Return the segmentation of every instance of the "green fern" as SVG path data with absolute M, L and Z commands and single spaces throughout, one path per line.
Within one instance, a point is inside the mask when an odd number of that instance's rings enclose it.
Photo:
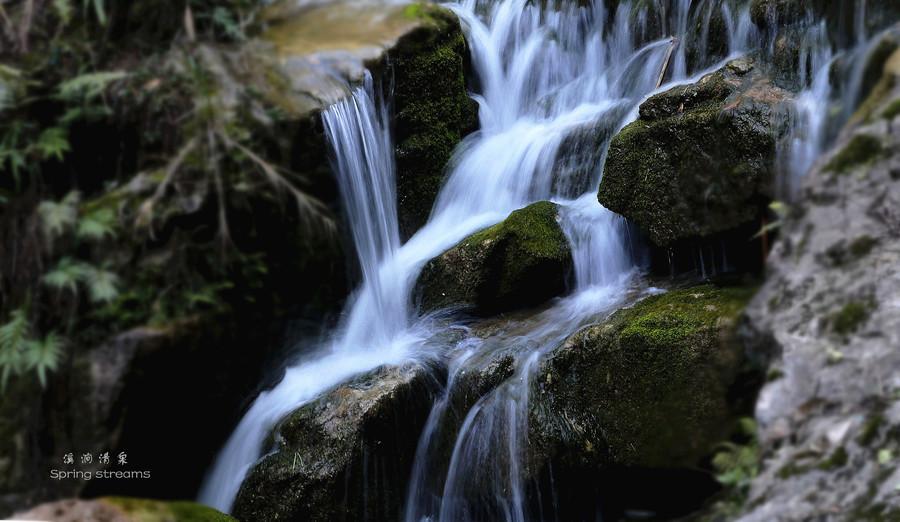
M 58 366 L 62 351 L 63 342 L 55 333 L 51 333 L 42 340 L 29 340 L 26 345 L 23 360 L 26 370 L 32 370 L 36 372 L 42 387 L 46 387 L 46 375 L 48 371 L 55 371 Z
M 11 311 L 8 322 L 0 326 L 0 388 L 5 389 L 10 376 L 22 373 L 25 364 L 24 355 L 28 348 L 28 333 L 30 328 L 25 307 Z
M 41 218 L 44 232 L 47 238 L 51 240 L 60 236 L 74 226 L 77 220 L 77 205 L 80 200 L 80 195 L 76 190 L 68 194 L 61 202 L 45 201 L 38 206 L 38 212 Z
M 114 237 L 115 233 L 116 215 L 110 208 L 101 208 L 85 215 L 79 219 L 76 232 L 76 236 L 81 239 L 92 240 L 101 240 L 107 237 Z
M 92 268 L 85 276 L 85 283 L 88 289 L 91 301 L 95 303 L 107 303 L 113 301 L 119 294 L 118 284 L 119 282 L 118 276 L 114 273 L 103 269 Z
M 77 286 L 79 282 L 84 280 L 92 268 L 87 265 L 74 261 L 71 258 L 67 257 L 60 260 L 54 269 L 44 275 L 42 278 L 43 283 L 55 289 L 62 291 L 67 290 L 75 294 L 77 293 Z
M 90 100 L 97 97 L 105 91 L 111 83 L 121 80 L 127 77 L 127 73 L 120 71 L 100 71 L 102 72 L 89 73 L 80 75 L 61 83 L 58 87 L 57 92 L 57 96 L 61 99 L 67 101 Z
M 70 151 L 70 145 L 68 139 L 68 133 L 65 129 L 58 127 L 52 127 L 43 131 L 34 145 L 40 159 L 47 160 L 52 158 L 62 162 L 65 154 Z
M 54 0 L 52 5 L 54 12 L 63 25 L 67 25 L 72 19 L 74 9 L 70 0 Z

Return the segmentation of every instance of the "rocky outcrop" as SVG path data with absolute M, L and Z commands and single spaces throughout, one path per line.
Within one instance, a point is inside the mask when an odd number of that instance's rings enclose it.
M 540 456 L 560 465 L 578 466 L 608 464 L 644 467 L 691 467 L 697 465 L 727 433 L 731 413 L 728 394 L 742 361 L 743 351 L 734 338 L 736 319 L 753 290 L 740 288 L 717 288 L 709 285 L 671 291 L 644 299 L 633 307 L 619 311 L 605 322 L 578 332 L 547 356 L 534 378 L 529 441 Z
M 418 282 L 417 293 L 421 296 L 422 308 L 430 310 L 453 306 L 463 306 L 481 314 L 495 313 L 537 304 L 564 293 L 568 276 L 573 268 L 569 243 L 560 226 L 557 205 L 547 202 L 539 202 L 512 213 L 505 221 L 473 235 L 431 261 L 425 266 Z
M 779 30 L 802 21 L 809 12 L 819 19 L 827 20 L 832 38 L 852 38 L 852 32 L 861 21 L 857 19 L 862 15 L 864 28 L 870 35 L 896 22 L 900 17 L 900 6 L 892 0 L 868 0 L 863 3 L 853 0 L 840 0 L 836 1 L 820 0 L 807 1 L 799 0 L 752 0 L 750 7 L 752 21 L 759 27 L 775 30 Z
M 25 512 L 17 513 L 14 518 L 26 520 L 51 520 L 55 522 L 237 522 L 233 518 L 208 507 L 190 502 L 167 502 L 119 497 L 110 497 L 93 500 L 64 500 L 40 505 Z
M 735 336 L 740 312 L 754 291 L 743 287 L 721 288 L 708 285 L 674 290 L 642 300 L 630 308 L 620 310 L 604 322 L 581 330 L 545 356 L 531 380 L 527 470 L 530 478 L 558 497 L 564 519 L 581 519 L 598 509 L 591 496 L 598 498 L 606 517 L 620 517 L 623 509 L 647 509 L 663 517 L 677 518 L 697 508 L 717 487 L 708 474 L 701 471 L 718 443 L 727 438 L 735 417 L 748 405 L 740 402 L 739 384 L 757 372 L 745 359 L 743 348 Z M 634 492 L 647 484 L 660 493 L 649 498 Z
M 900 451 L 895 427 L 900 421 L 896 400 L 897 376 L 900 371 L 900 317 L 895 306 L 900 298 L 900 253 L 898 249 L 900 189 L 900 132 L 900 54 L 895 53 L 886 65 L 883 81 L 863 107 L 858 124 L 841 138 L 834 149 L 804 180 L 802 202 L 790 215 L 769 259 L 769 278 L 748 309 L 751 341 L 778 356 L 770 373 L 774 377 L 762 390 L 756 409 L 763 460 L 762 472 L 753 482 L 743 520 L 893 520 L 900 516 L 900 503 L 895 492 L 900 479 L 897 456 Z
M 426 222 L 445 177 L 445 171 L 455 147 L 463 138 L 478 127 L 477 105 L 467 94 L 466 75 L 469 52 L 457 18 L 449 10 L 426 4 L 414 4 L 405 9 L 406 16 L 420 20 L 421 28 L 404 35 L 388 53 L 385 65 L 385 73 L 393 83 L 394 136 L 396 152 L 398 215 L 401 237 L 408 238 Z
M 703 78 L 695 84 L 678 87 L 650 98 L 640 108 L 640 118 L 627 126 L 612 139 L 599 192 L 599 200 L 603 205 L 633 221 L 648 233 L 650 239 L 658 246 L 668 246 L 679 240 L 706 236 L 736 228 L 759 219 L 773 194 L 776 142 L 783 129 L 780 114 L 782 104 L 789 97 L 786 92 L 772 85 L 751 61 L 742 59 L 731 62 L 724 68 Z
M 426 222 L 443 179 L 452 151 L 465 135 L 477 128 L 477 104 L 467 96 L 466 77 L 468 51 L 459 22 L 454 14 L 444 8 L 427 3 L 398 4 L 387 2 L 328 2 L 300 8 L 294 2 L 279 2 L 267 10 L 266 19 L 271 26 L 263 37 L 274 44 L 290 77 L 294 92 L 302 107 L 319 109 L 346 96 L 348 81 L 358 83 L 368 66 L 383 84 L 383 91 L 391 94 L 396 155 L 398 211 L 401 236 L 407 238 Z
M 431 368 L 411 363 L 401 367 L 384 367 L 340 386 L 290 415 L 275 429 L 276 450 L 256 464 L 242 485 L 233 509 L 235 516 L 245 522 L 279 520 L 293 521 L 396 520 L 400 518 L 418 438 L 430 411 L 437 384 Z

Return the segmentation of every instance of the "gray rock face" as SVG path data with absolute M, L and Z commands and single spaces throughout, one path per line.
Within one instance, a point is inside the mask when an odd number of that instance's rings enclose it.
M 756 407 L 763 461 L 762 473 L 754 480 L 743 521 L 804 520 L 897 520 L 900 514 L 898 455 L 900 447 L 895 428 L 900 421 L 900 404 L 896 400 L 900 382 L 900 193 L 900 87 L 900 53 L 895 53 L 886 66 L 885 78 L 858 115 L 859 125 L 846 133 L 834 150 L 805 178 L 802 204 L 784 226 L 783 235 L 770 254 L 770 277 L 747 311 L 754 341 L 777 354 L 777 378 L 763 388 Z
M 355 520 L 386 521 L 399 519 L 418 438 L 430 410 L 437 383 L 429 369 L 416 363 L 399 367 L 383 367 L 338 387 L 315 401 L 300 408 L 283 421 L 276 430 L 277 450 L 256 464 L 241 487 L 233 511 L 238 519 L 246 522 L 279 520 L 314 521 Z

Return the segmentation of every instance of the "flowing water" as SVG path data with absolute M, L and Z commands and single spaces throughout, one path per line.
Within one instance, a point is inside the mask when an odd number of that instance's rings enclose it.
M 220 453 L 201 490 L 200 501 L 228 512 L 247 472 L 267 449 L 263 444 L 279 419 L 344 380 L 384 364 L 394 364 L 413 358 L 444 358 L 450 369 L 446 392 L 434 407 L 419 444 L 406 509 L 407 521 L 498 519 L 518 521 L 531 518 L 521 465 L 525 461 L 529 381 L 542 356 L 583 325 L 600 320 L 640 291 L 635 275 L 639 264 L 626 222 L 597 204 L 596 193 L 608 138 L 635 116 L 638 105 L 647 95 L 678 82 L 691 81 L 729 57 L 767 45 L 750 20 L 747 3 L 724 0 L 656 0 L 640 11 L 623 1 L 613 13 L 601 1 L 564 3 L 511 0 L 492 2 L 470 0 L 450 6 L 462 21 L 480 84 L 478 94 L 480 129 L 458 147 L 428 223 L 403 245 L 399 244 L 392 144 L 388 128 L 390 102 L 378 99 L 370 79 L 349 98 L 328 109 L 323 116 L 344 205 L 361 265 L 362 285 L 349 300 L 342 322 L 320 351 L 288 367 L 282 380 L 255 400 Z M 576 271 L 572 293 L 495 338 L 472 336 L 443 354 L 423 353 L 424 341 L 434 333 L 435 324 L 412 307 L 412 288 L 425 263 L 470 234 L 505 218 L 510 212 L 538 200 L 552 200 L 560 204 L 560 223 L 571 244 Z M 781 156 L 792 180 L 807 170 L 827 140 L 823 106 L 831 97 L 827 70 L 835 55 L 821 27 L 812 25 L 802 62 L 813 69 L 803 73 L 790 138 Z M 452 392 L 461 372 L 500 346 L 526 346 L 515 355 L 515 374 L 477 401 L 460 419 L 448 420 Z M 714 20 L 722 20 L 726 29 L 725 48 L 715 49 L 709 36 Z M 447 438 L 454 441 L 447 457 L 434 445 Z

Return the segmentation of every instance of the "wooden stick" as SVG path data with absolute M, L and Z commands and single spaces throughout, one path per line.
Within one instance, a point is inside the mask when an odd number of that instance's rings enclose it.
M 657 90 L 661 86 L 666 72 L 669 66 L 670 61 L 674 50 L 678 43 L 678 37 L 672 37 L 668 48 L 666 54 L 664 61 L 662 65 L 656 86 Z

